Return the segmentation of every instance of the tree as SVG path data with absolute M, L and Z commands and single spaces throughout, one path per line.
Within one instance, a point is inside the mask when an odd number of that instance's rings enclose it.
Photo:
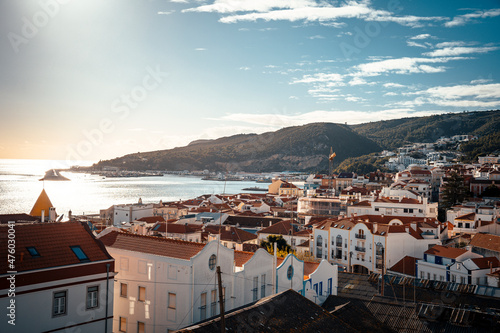
M 277 246 L 278 256 L 282 257 L 291 252 L 291 247 L 281 235 L 277 236 L 273 235 L 269 235 L 266 240 L 262 240 L 260 246 L 265 249 L 268 253 L 273 254 L 274 254 L 274 243 L 277 243 Z
M 469 192 L 467 188 L 464 183 L 464 178 L 455 171 L 453 170 L 450 175 L 446 180 L 446 182 L 443 186 L 441 205 L 441 208 L 447 209 L 453 206 L 453 205 L 462 203 L 466 198 Z
M 500 188 L 492 184 L 493 185 L 488 186 L 482 193 L 481 196 L 484 197 L 500 197 Z

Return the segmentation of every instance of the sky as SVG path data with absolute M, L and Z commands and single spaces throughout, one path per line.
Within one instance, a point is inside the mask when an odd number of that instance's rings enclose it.
M 430 1 L 426 0 L 340 1 L 284 0 L 0 0 L 0 158 L 91 160 L 109 159 L 131 153 L 167 149 L 185 145 L 194 140 L 211 139 L 242 133 L 262 133 L 286 127 L 316 122 L 330 122 L 351 124 L 452 112 L 500 109 L 500 1 Z

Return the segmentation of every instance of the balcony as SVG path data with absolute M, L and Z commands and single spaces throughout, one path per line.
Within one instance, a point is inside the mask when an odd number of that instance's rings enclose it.
M 378 256 L 382 256 L 383 254 L 383 249 L 379 250 L 376 250 L 376 255 Z
M 355 246 L 355 250 L 359 252 L 366 252 L 366 251 L 365 247 Z
M 381 263 L 377 263 L 376 266 L 377 269 L 382 269 L 382 264 Z
M 360 239 L 366 239 L 366 235 L 364 234 L 360 234 L 356 233 L 355 236 L 355 238 Z
M 338 243 L 337 242 L 336 247 L 342 247 L 342 243 L 340 243 L 342 242 Z

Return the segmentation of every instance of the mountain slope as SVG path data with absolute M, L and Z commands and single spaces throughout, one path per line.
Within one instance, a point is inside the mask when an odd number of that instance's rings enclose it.
M 464 134 L 469 134 L 482 136 L 494 133 L 500 131 L 500 110 L 492 111 L 453 113 L 437 115 L 426 117 L 405 118 L 386 121 L 381 121 L 356 125 L 352 125 L 351 128 L 358 133 L 376 142 L 385 149 L 391 150 L 408 143 L 417 142 L 434 142 L 442 136 L 450 137 L 455 135 Z
M 330 123 L 315 123 L 306 125 L 284 128 L 275 132 L 269 132 L 261 134 L 244 134 L 221 138 L 214 140 L 197 140 L 187 146 L 166 150 L 132 154 L 111 160 L 99 162 L 95 167 L 110 166 L 116 166 L 131 170 L 202 170 L 207 169 L 213 171 L 240 171 L 259 172 L 289 170 L 298 171 L 319 171 L 328 169 L 328 155 L 332 146 L 337 155 L 334 162 L 338 163 L 348 157 L 354 157 L 381 150 L 380 146 L 363 136 L 351 130 L 348 126 Z

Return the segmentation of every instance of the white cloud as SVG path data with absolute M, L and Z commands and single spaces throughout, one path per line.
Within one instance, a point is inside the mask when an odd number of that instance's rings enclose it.
M 301 78 L 303 79 L 298 79 L 293 81 L 292 84 L 299 83 L 326 83 L 343 84 L 343 75 L 335 73 L 329 73 L 331 74 L 323 73 L 316 73 L 318 74 L 310 75 L 305 75 Z
M 326 37 L 319 35 L 316 35 L 308 37 L 308 39 L 314 40 L 315 39 L 323 39 Z
M 452 60 L 462 60 L 468 58 L 462 57 L 452 57 L 430 58 L 418 58 L 402 57 L 404 58 L 390 59 L 362 64 L 352 67 L 356 71 L 354 76 L 377 76 L 386 73 L 404 74 L 417 73 L 435 73 L 444 71 L 444 67 L 435 67 L 425 64 L 434 63 L 445 63 Z
M 431 52 L 424 53 L 424 55 L 434 57 L 438 57 L 457 56 L 465 54 L 486 53 L 491 51 L 498 50 L 500 47 L 471 47 L 458 46 L 454 47 L 445 47 L 441 49 L 435 50 Z
M 415 36 L 414 36 L 409 39 L 414 40 L 416 40 L 427 39 L 431 37 L 433 37 L 429 34 L 420 34 Z
M 219 21 L 225 23 L 234 23 L 242 21 L 252 21 L 261 20 L 270 21 L 285 20 L 294 22 L 299 21 L 311 22 L 316 21 L 322 24 L 338 28 L 345 26 L 344 22 L 336 22 L 341 19 L 352 18 L 356 18 L 368 21 L 394 22 L 403 25 L 415 27 L 422 26 L 422 22 L 429 21 L 438 21 L 446 19 L 441 17 L 394 16 L 390 11 L 373 9 L 369 7 L 369 1 L 351 1 L 335 6 L 324 1 L 299 0 L 217 0 L 213 4 L 205 5 L 186 9 L 182 12 L 215 12 L 228 15 L 222 17 Z
M 492 81 L 492 79 L 476 79 L 478 80 L 473 80 L 469 83 L 473 85 L 480 84 L 488 83 Z
M 244 67 L 240 67 L 239 70 L 242 70 L 247 71 L 251 69 L 250 67 L 242 66 Z
M 397 94 L 393 92 L 388 92 L 383 95 L 385 96 L 397 96 Z
M 376 83 L 372 82 L 368 82 L 364 79 L 360 77 L 355 77 L 350 81 L 347 83 L 351 86 L 362 85 L 372 85 Z
M 240 123 L 246 123 L 264 126 L 271 124 L 279 128 L 290 126 L 294 126 L 317 122 L 324 122 L 358 124 L 373 121 L 396 119 L 407 117 L 411 117 L 428 116 L 432 114 L 444 113 L 444 111 L 435 111 L 431 112 L 423 111 L 415 112 L 413 108 L 393 108 L 371 112 L 353 111 L 349 110 L 345 111 L 327 111 L 321 110 L 300 114 L 290 115 L 278 114 L 250 114 L 242 113 L 223 116 L 220 120 L 234 121 Z
M 407 87 L 401 84 L 395 83 L 388 82 L 390 83 L 387 83 L 383 84 L 384 87 L 389 88 L 402 88 Z
M 208 49 L 204 48 L 196 48 L 195 51 L 205 51 Z
M 422 95 L 411 101 L 399 102 L 398 105 L 407 106 L 413 106 L 427 104 L 432 104 L 449 107 L 466 107 L 491 108 L 500 106 L 500 84 L 494 84 L 459 85 L 453 86 L 439 86 L 416 92 L 411 94 L 418 95 Z
M 407 45 L 411 47 L 416 47 L 427 48 L 427 45 L 426 45 L 419 43 L 411 41 L 407 41 Z
M 500 8 L 496 8 L 498 9 L 493 9 L 482 11 L 480 10 L 473 13 L 471 13 L 454 17 L 451 21 L 445 22 L 444 26 L 448 27 L 452 27 L 464 25 L 475 19 L 485 18 L 492 17 L 500 16 Z

